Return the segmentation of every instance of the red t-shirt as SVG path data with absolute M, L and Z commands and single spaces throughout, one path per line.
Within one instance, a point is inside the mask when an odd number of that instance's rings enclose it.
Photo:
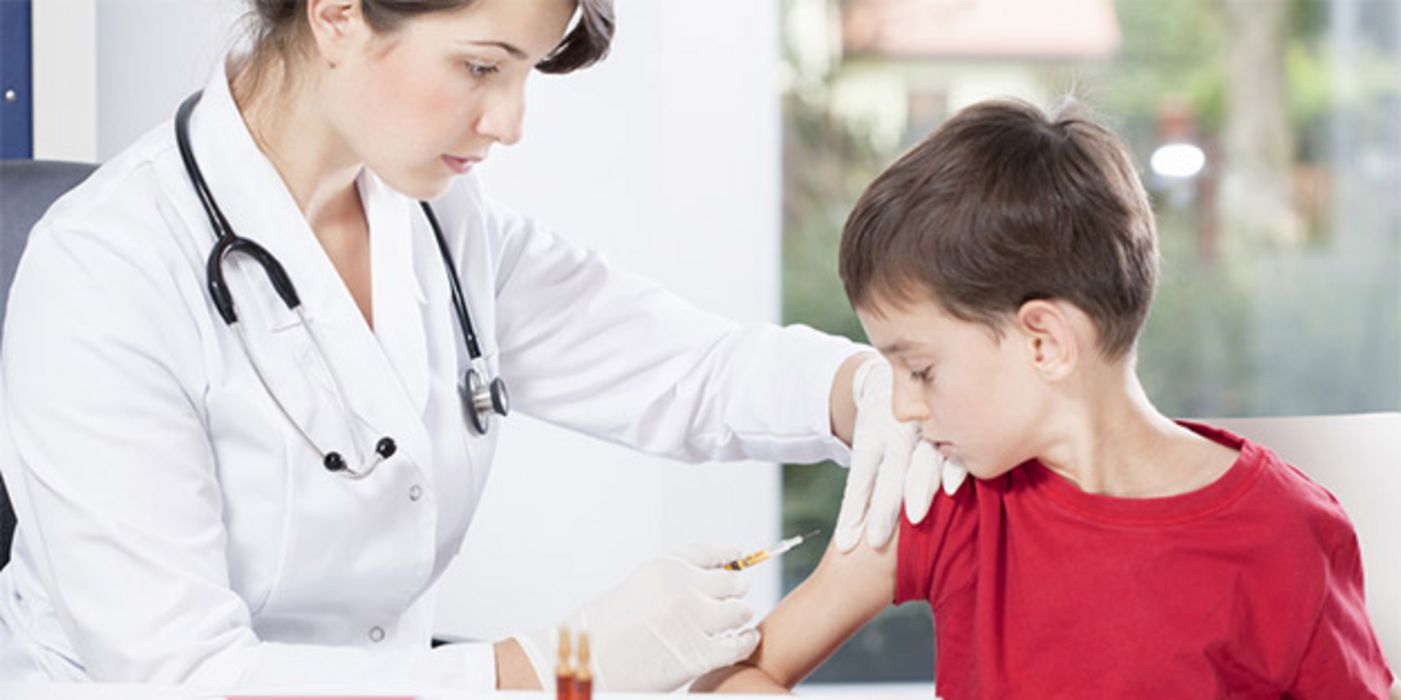
M 997 479 L 968 482 L 953 498 L 938 494 L 926 519 L 917 527 L 902 519 L 895 602 L 928 601 L 933 612 L 937 654 L 936 690 L 942 698 L 1328 698 L 1386 697 L 1392 678 L 1364 609 L 1363 577 L 1356 535 L 1335 498 L 1266 448 L 1202 424 L 1182 424 L 1241 453 L 1223 477 L 1198 491 L 1164 498 L 1122 499 L 1085 493 L 1033 459 Z

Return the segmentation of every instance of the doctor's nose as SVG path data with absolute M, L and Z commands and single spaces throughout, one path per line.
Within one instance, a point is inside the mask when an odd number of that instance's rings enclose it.
M 509 146 L 519 142 L 522 136 L 522 125 L 524 109 L 524 97 L 520 90 L 514 90 L 511 95 L 499 97 L 486 106 L 478 121 L 477 131 L 484 136 L 502 145 Z

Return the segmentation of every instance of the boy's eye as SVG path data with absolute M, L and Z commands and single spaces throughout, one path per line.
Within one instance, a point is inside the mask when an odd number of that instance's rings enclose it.
M 497 72 L 500 69 L 495 65 L 468 61 L 466 64 L 470 73 L 475 77 L 485 77 Z
M 931 367 L 926 367 L 919 370 L 911 369 L 910 377 L 922 383 L 929 383 L 931 379 Z

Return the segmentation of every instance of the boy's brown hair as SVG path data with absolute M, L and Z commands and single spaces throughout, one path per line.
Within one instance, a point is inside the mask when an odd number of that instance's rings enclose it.
M 840 274 L 853 307 L 866 308 L 873 301 L 908 303 L 926 293 L 957 319 L 986 324 L 994 331 L 1026 301 L 1051 298 L 1069 301 L 1088 314 L 1097 326 L 1101 353 L 1111 361 L 1130 353 L 1147 316 L 1156 282 L 1158 255 L 1153 213 L 1127 150 L 1111 131 L 1086 118 L 1072 102 L 1049 117 L 1027 102 L 996 99 L 965 108 L 880 174 L 861 196 L 846 223 L 840 247 Z

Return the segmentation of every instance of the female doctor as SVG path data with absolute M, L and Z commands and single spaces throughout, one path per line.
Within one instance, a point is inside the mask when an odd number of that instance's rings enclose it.
M 0 575 L 0 678 L 260 684 L 370 680 L 480 689 L 538 687 L 553 667 L 549 630 L 496 642 L 430 647 L 434 583 L 461 545 L 487 477 L 501 417 L 511 408 L 611 441 L 674 458 L 809 461 L 854 453 L 838 533 L 839 545 L 887 542 L 904 500 L 913 517 L 926 510 L 941 465 L 889 411 L 889 366 L 861 348 L 804 328 L 743 327 L 692 308 L 659 288 L 616 270 L 488 198 L 468 171 L 494 146 L 519 140 L 525 82 L 532 69 L 568 73 L 604 56 L 614 27 L 610 0 L 253 0 L 253 50 L 228 58 L 199 95 L 55 205 L 35 228 L 13 286 L 0 364 L 0 463 L 20 520 L 11 563 Z M 592 632 L 599 685 L 610 690 L 665 690 L 748 656 L 757 643 L 735 574 L 717 569 L 722 552 L 658 559 L 574 614 Z

